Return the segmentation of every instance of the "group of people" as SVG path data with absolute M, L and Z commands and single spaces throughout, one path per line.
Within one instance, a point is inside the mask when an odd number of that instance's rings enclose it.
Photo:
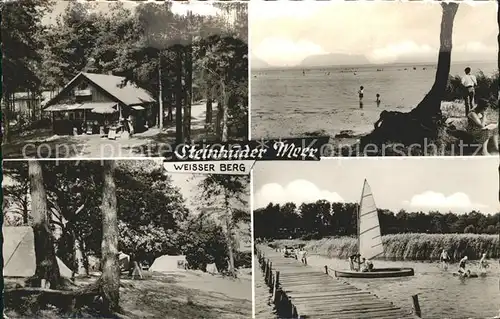
M 459 262 L 458 266 L 458 270 L 457 272 L 462 275 L 469 274 L 470 274 L 470 270 L 465 268 L 467 267 L 466 266 L 468 261 L 468 256 L 464 256 Z M 443 249 L 440 257 L 440 261 L 442 264 L 444 269 L 447 269 L 449 264 L 451 263 L 451 259 L 449 256 L 447 251 Z M 484 272 L 488 267 L 488 263 L 486 259 L 487 254 L 483 253 L 478 266 L 480 272 Z
M 360 108 L 363 108 L 364 89 L 364 86 L 360 86 L 360 87 L 358 91 L 359 102 Z M 376 97 L 376 101 L 377 107 L 380 106 L 381 101 L 379 92 L 378 94 L 377 92 Z
M 350 270 L 354 271 L 358 271 L 367 272 L 372 271 L 374 268 L 373 263 L 365 258 L 362 258 L 360 254 L 356 254 L 349 256 Z

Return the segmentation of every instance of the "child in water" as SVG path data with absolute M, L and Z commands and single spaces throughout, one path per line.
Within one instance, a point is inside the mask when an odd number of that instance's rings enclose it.
M 364 94 L 364 87 L 362 86 L 360 86 L 360 88 L 358 92 L 359 99 L 360 103 L 362 102 Z
M 364 91 L 364 87 L 362 86 L 360 86 L 360 88 L 358 92 L 359 100 L 360 109 L 361 108 L 363 108 L 363 101 Z
M 380 94 L 378 92 L 376 95 L 376 101 L 377 107 L 379 107 L 381 102 L 380 98 Z

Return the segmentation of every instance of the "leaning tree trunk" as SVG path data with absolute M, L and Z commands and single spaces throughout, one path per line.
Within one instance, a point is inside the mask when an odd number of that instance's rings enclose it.
M 101 246 L 102 256 L 102 274 L 100 278 L 100 291 L 103 298 L 104 309 L 112 313 L 119 311 L 119 301 L 120 271 L 118 257 L 118 238 L 119 234 L 118 227 L 117 210 L 116 187 L 114 179 L 115 162 L 109 160 L 104 162 L 104 169 L 103 174 L 104 179 L 102 205 L 102 218 L 103 234 Z
M 182 78 L 183 68 L 183 64 L 182 47 L 178 46 L 176 52 L 176 71 L 177 75 L 175 83 L 176 112 L 176 143 L 180 145 L 183 141 L 183 122 L 182 111 L 183 89 Z
M 51 289 L 56 289 L 60 287 L 62 283 L 62 279 L 60 273 L 55 253 L 52 234 L 49 225 L 49 214 L 47 204 L 47 198 L 44 185 L 42 168 L 39 161 L 34 160 L 29 162 L 29 172 L 31 203 L 31 210 L 33 218 L 34 243 L 35 247 L 36 270 L 32 282 L 38 286 L 41 280 L 45 280 Z
M 458 3 L 445 3 L 441 3 L 443 13 L 442 16 L 440 38 L 440 46 L 435 81 L 432 87 L 428 93 L 418 105 L 408 113 L 392 111 L 382 111 L 379 120 L 375 123 L 373 132 L 361 138 L 361 146 L 364 148 L 370 144 L 379 146 L 379 151 L 381 146 L 389 142 L 401 143 L 405 145 L 424 145 L 426 140 L 432 141 L 438 137 L 439 130 L 443 123 L 441 108 L 441 102 L 447 86 L 449 75 L 451 59 L 453 24 L 458 7 Z

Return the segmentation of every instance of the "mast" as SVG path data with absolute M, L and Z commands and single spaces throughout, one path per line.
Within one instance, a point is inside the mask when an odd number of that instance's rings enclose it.
M 358 252 L 360 255 L 361 250 L 360 241 L 360 218 L 361 206 L 363 198 L 364 190 L 366 182 L 366 179 L 364 179 L 362 190 L 360 197 L 360 200 L 357 209 L 357 229 L 358 247 Z

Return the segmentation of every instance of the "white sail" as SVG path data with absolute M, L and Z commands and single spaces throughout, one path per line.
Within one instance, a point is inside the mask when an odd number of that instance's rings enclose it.
M 358 235 L 359 253 L 361 254 L 362 258 L 371 259 L 383 253 L 384 252 L 382 242 L 380 227 L 377 209 L 371 189 L 366 180 L 364 182 L 358 214 Z

